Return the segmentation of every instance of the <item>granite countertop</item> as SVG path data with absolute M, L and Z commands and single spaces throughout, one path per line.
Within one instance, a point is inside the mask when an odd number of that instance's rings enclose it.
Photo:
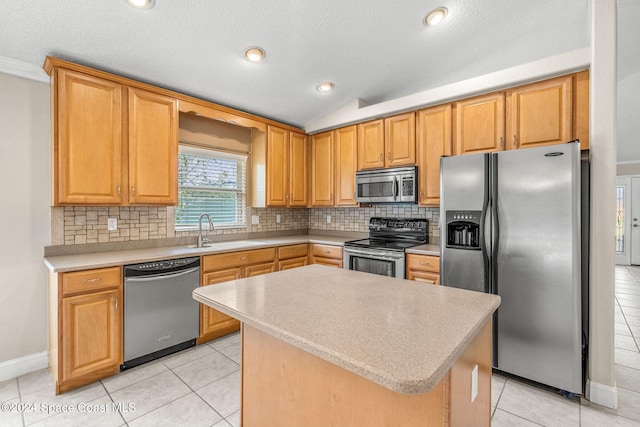
M 411 281 L 318 265 L 302 267 L 199 288 L 193 292 L 194 299 L 273 336 L 396 392 L 408 394 L 422 394 L 430 391 L 453 365 L 500 304 L 500 296 L 440 286 L 419 285 Z
M 107 267 L 184 257 L 205 255 L 268 247 L 281 246 L 304 243 L 314 243 L 336 245 L 342 246 L 345 241 L 353 240 L 353 237 L 344 237 L 317 235 L 298 235 L 248 240 L 241 240 L 212 243 L 210 247 L 197 248 L 186 245 L 104 252 L 47 257 L 44 258 L 45 265 L 54 273 Z
M 436 244 L 424 244 L 422 245 L 416 246 L 409 248 L 405 250 L 406 253 L 436 256 L 440 256 L 440 246 Z

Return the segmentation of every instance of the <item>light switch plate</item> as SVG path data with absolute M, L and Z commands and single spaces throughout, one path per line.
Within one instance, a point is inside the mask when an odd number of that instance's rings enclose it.
M 476 364 L 473 369 L 471 373 L 471 402 L 475 402 L 474 401 L 477 396 L 478 392 L 478 365 Z
M 259 216 L 257 215 L 252 215 L 252 224 L 255 225 L 259 224 Z
M 327 223 L 331 223 L 331 215 L 327 215 L 326 217 L 326 221 Z
M 276 216 L 276 223 L 279 223 L 277 224 L 281 223 L 281 216 L 282 215 L 278 214 Z
M 108 231 L 113 231 L 117 230 L 117 218 L 108 218 L 107 225 Z

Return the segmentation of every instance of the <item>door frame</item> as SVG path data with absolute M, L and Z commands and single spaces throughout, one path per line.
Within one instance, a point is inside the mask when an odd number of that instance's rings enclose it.
M 615 256 L 615 263 L 618 265 L 630 265 L 631 261 L 631 229 L 630 225 L 631 213 L 631 177 L 640 177 L 640 176 L 625 175 L 616 177 L 616 187 L 621 186 L 625 186 L 624 210 L 625 214 L 624 233 L 626 239 L 624 252 L 620 254 L 616 253 Z

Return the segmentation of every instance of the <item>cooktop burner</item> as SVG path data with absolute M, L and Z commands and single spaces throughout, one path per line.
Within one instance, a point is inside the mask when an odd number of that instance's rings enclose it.
M 372 217 L 369 222 L 369 238 L 345 242 L 345 246 L 365 248 L 391 250 L 404 252 L 405 249 L 410 247 L 428 243 L 428 220 L 422 219 L 388 218 Z

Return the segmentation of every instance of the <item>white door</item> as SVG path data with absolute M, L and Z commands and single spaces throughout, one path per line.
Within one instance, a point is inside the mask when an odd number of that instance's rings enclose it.
M 630 230 L 630 212 L 631 178 L 628 176 L 618 176 L 616 186 L 616 240 L 615 244 L 616 256 L 616 264 L 623 265 L 628 265 L 631 263 Z
M 629 221 L 631 229 L 630 237 L 631 259 L 631 264 L 636 265 L 640 265 L 640 177 L 633 177 L 631 180 L 631 200 L 630 221 Z

